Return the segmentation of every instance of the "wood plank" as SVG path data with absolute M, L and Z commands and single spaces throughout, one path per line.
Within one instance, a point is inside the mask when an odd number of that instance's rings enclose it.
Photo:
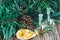
M 60 38 L 60 23 L 57 24 L 57 25 L 59 36 Z
M 43 35 L 44 39 L 45 40 L 49 40 L 49 35 L 50 34 L 46 33 Z
M 38 40 L 60 40 L 59 35 L 59 33 L 56 25 L 53 30 L 53 31 L 48 32 L 50 33 L 46 33 L 42 36 L 44 37 L 38 37 L 34 39 L 32 40 L 36 40 L 35 39 Z
M 56 40 L 60 40 L 58 30 L 56 25 L 53 30 Z

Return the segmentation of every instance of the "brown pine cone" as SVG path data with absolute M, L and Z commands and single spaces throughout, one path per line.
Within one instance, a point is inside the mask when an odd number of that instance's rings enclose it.
M 32 18 L 31 17 L 27 15 L 23 15 L 21 18 L 22 23 L 26 23 L 28 25 L 26 26 L 27 28 L 32 27 L 33 27 Z M 29 24 L 29 27 L 27 27 L 28 26 Z
M 24 15 L 21 17 L 21 20 L 27 22 L 27 23 L 32 22 L 32 20 L 30 16 Z

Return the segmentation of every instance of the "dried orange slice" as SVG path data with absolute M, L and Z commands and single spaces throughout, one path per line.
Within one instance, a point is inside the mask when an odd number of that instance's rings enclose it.
M 28 29 L 21 29 L 17 31 L 16 35 L 18 39 L 28 39 L 32 38 L 36 36 L 36 33 Z

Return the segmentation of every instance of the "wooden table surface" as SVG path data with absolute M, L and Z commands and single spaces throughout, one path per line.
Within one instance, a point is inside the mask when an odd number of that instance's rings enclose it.
M 30 40 L 60 40 L 60 24 L 57 24 L 54 28 L 53 30 L 48 33 L 45 33 L 43 36 L 39 37 L 38 36 Z
M 53 30 L 48 33 L 46 33 L 42 36 L 38 37 L 40 36 L 37 36 L 29 40 L 60 40 L 60 23 L 56 25 L 55 25 Z M 19 40 L 15 37 L 11 37 L 10 40 Z

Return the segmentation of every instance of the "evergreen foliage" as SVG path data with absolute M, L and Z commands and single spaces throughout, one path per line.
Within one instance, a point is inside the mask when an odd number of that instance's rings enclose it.
M 21 25 L 20 20 L 17 19 L 20 19 L 21 16 L 25 14 L 31 16 L 33 20 L 33 23 L 36 23 L 34 24 L 38 23 L 38 14 L 40 13 L 44 14 L 44 18 L 43 16 L 44 19 L 43 20 L 47 18 L 46 9 L 48 7 L 52 8 L 51 9 L 51 18 L 56 19 L 60 19 L 60 0 L 0 0 L 0 31 L 1 29 L 0 36 L 3 32 L 4 38 L 12 37 L 10 36 L 13 34 L 15 34 L 17 29 L 16 30 L 16 26 L 18 29 L 21 28 L 22 23 Z

